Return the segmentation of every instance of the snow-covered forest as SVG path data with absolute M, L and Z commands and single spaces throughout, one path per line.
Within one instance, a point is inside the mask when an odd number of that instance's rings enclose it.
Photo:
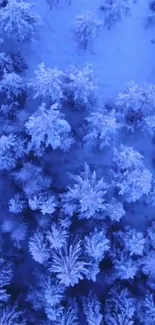
M 38 0 L 0 0 L 0 241 L 0 325 L 155 325 L 155 0 Z

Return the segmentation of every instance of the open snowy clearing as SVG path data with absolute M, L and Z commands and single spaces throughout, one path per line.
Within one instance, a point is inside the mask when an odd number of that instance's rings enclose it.
M 27 77 L 31 77 L 38 64 L 44 62 L 47 67 L 54 67 L 63 69 L 73 64 L 82 68 L 86 62 L 92 64 L 93 69 L 97 78 L 101 96 L 105 99 L 109 98 L 125 87 L 129 82 L 133 80 L 138 83 L 146 82 L 151 83 L 155 83 L 155 64 L 154 60 L 155 54 L 155 45 L 152 41 L 155 37 L 155 28 L 147 29 L 144 28 L 144 23 L 149 11 L 147 0 L 138 1 L 137 3 L 131 3 L 131 16 L 125 17 L 123 21 L 116 23 L 110 31 L 103 27 L 100 29 L 98 37 L 95 41 L 92 49 L 88 49 L 85 51 L 79 50 L 77 44 L 74 39 L 73 30 L 73 24 L 77 15 L 84 14 L 88 12 L 93 12 L 95 16 L 101 20 L 103 19 L 103 13 L 100 8 L 102 1 L 84 0 L 72 0 L 71 6 L 67 2 L 67 0 L 55 5 L 51 11 L 46 0 L 41 0 L 35 3 L 34 10 L 42 17 L 42 25 L 38 34 L 38 41 L 26 48 L 26 55 L 30 69 L 27 73 Z

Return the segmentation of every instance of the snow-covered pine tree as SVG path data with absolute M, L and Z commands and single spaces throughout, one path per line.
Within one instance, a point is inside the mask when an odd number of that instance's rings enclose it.
M 76 19 L 74 26 L 74 30 L 75 38 L 77 41 L 80 47 L 81 48 L 85 50 L 86 50 L 89 44 L 90 43 L 97 37 L 99 30 L 99 29 L 103 24 L 100 20 L 95 17 L 93 13 L 89 12 L 84 15 L 77 16 Z
M 23 42 L 24 41 L 31 40 L 34 36 L 35 30 L 38 25 L 40 21 L 40 17 L 32 11 L 33 6 L 29 3 L 26 2 L 22 0 L 9 0 L 6 6 L 1 8 L 0 11 L 0 25 L 1 31 L 6 34 L 9 38 L 12 38 L 19 43 Z
M 35 286 L 32 286 L 29 290 L 27 297 L 27 299 L 31 304 L 33 306 L 34 310 L 38 311 L 39 310 L 45 312 L 48 318 L 51 319 L 52 311 L 54 311 L 55 307 L 57 308 L 61 302 L 63 300 L 65 291 L 65 287 L 59 283 L 59 281 L 54 277 L 49 276 L 51 275 L 44 273 L 46 274 L 37 274 L 36 277 L 35 282 Z
M 23 140 L 22 140 L 17 136 L 13 134 L 9 134 L 8 136 L 2 135 L 0 138 L 0 170 L 8 170 L 6 171 L 13 169 L 18 161 L 19 158 L 23 157 L 25 153 L 24 142 Z
M 5 308 L 0 309 L 0 323 L 3 325 L 22 325 L 20 324 L 25 325 L 27 324 L 25 317 L 24 319 L 24 311 L 22 311 L 18 310 L 17 305 L 9 305 Z
M 43 171 L 42 168 L 30 162 L 24 162 L 22 167 L 21 167 L 19 171 L 14 172 L 12 175 L 13 175 L 16 182 L 22 189 L 26 197 L 26 198 L 30 199 L 35 195 L 39 196 L 37 195 L 47 192 L 50 187 L 52 183 L 52 180 L 50 176 L 46 176 Z
M 88 295 L 87 297 L 83 297 L 82 300 L 83 305 L 83 309 L 87 322 L 88 325 L 101 325 L 103 320 L 103 317 L 101 313 L 101 304 L 96 295 L 91 291 Z
M 75 183 L 72 187 L 68 187 L 68 191 L 62 195 L 62 208 L 65 213 L 71 216 L 75 213 L 78 214 L 78 219 L 84 219 L 84 218 L 88 219 L 95 216 L 96 213 L 103 212 L 106 208 L 104 203 L 105 199 L 105 195 L 107 191 L 108 185 L 104 181 L 104 179 L 97 180 L 97 176 L 95 171 L 91 172 L 90 168 L 85 162 L 84 171 L 79 175 L 72 175 L 72 179 L 73 179 Z
M 127 202 L 135 202 L 140 199 L 144 195 L 149 195 L 151 190 L 152 182 L 152 175 L 150 171 L 144 166 L 143 160 L 143 156 L 137 151 L 130 147 L 121 144 L 120 148 L 114 150 L 114 156 L 113 161 L 115 185 L 119 190 L 119 194 L 124 195 Z
M 66 71 L 66 74 L 65 79 L 63 85 L 63 89 L 64 99 L 68 102 L 72 104 L 77 110 L 86 109 L 88 110 L 92 108 L 92 106 L 96 103 L 97 99 L 97 85 L 93 70 L 91 65 L 86 64 L 82 69 L 78 69 L 74 66 Z
M 61 284 L 66 286 L 66 287 L 70 286 L 74 286 L 76 284 L 81 280 L 82 280 L 87 273 L 87 265 L 88 263 L 84 260 L 84 256 L 82 252 L 82 245 L 81 247 L 82 242 L 76 238 L 70 243 L 66 243 L 61 249 L 57 249 L 53 250 L 52 255 L 52 259 L 50 268 L 50 272 L 55 273 Z
M 19 99 L 18 98 L 22 96 L 26 90 L 26 86 L 22 78 L 14 72 L 8 73 L 5 72 L 1 81 L 0 86 L 0 92 L 9 100 L 15 101 Z
M 115 287 L 111 289 L 109 297 L 106 301 L 105 308 L 105 314 L 104 319 L 107 325 L 119 325 L 121 324 L 124 325 L 134 325 L 135 323 L 136 309 L 136 304 L 135 299 L 134 299 L 126 288 L 122 289 L 121 290 L 119 287 Z
M 68 122 L 64 119 L 64 115 L 60 111 L 58 104 L 53 104 L 47 109 L 45 104 L 43 103 L 35 113 L 31 116 L 29 118 L 25 126 L 27 133 L 31 136 L 30 147 L 29 145 L 30 150 L 34 150 L 36 155 L 41 153 L 41 149 L 45 149 L 50 146 L 51 146 L 54 150 L 58 148 L 65 151 L 69 150 L 73 142 L 73 138 L 71 136 L 71 128 Z
M 129 0 L 103 0 L 102 3 L 103 3 L 100 7 L 104 14 L 104 26 L 108 28 L 109 29 L 111 29 L 115 23 L 119 21 L 124 19 L 125 16 L 130 14 L 131 13 L 130 2 Z
M 103 147 L 111 145 L 116 142 L 119 129 L 120 129 L 121 125 L 117 120 L 117 116 L 115 110 L 113 110 L 109 112 L 104 108 L 96 112 L 92 112 L 86 119 L 88 123 L 88 132 L 85 137 L 84 139 L 91 139 L 96 141 L 96 144 L 100 143 L 99 144 L 100 149 L 104 148 Z
M 39 194 L 34 196 L 28 200 L 29 206 L 33 211 L 40 210 L 43 215 L 48 214 L 52 215 L 54 212 L 56 208 L 57 204 L 56 199 L 53 195 L 49 195 L 45 194 L 43 195 Z
M 148 292 L 143 300 L 140 304 L 140 310 L 139 317 L 139 321 L 143 323 L 142 324 L 146 325 L 148 324 L 153 325 L 155 322 L 155 305 L 154 296 L 153 294 Z
M 133 132 L 136 132 L 139 128 L 139 130 L 143 130 L 144 129 L 150 132 L 155 128 L 154 123 L 154 114 L 153 117 L 153 121 L 152 119 L 152 115 L 154 111 L 155 103 L 155 86 L 152 84 L 147 84 L 141 85 L 137 84 L 133 81 L 124 91 L 124 92 L 118 94 L 115 101 L 116 107 L 118 111 L 120 118 L 124 124 L 124 127 Z
M 0 77 L 2 77 L 4 73 L 5 72 L 9 73 L 13 72 L 13 63 L 10 56 L 6 55 L 6 53 L 2 53 L 4 52 L 0 53 Z
M 38 70 L 35 71 L 35 78 L 33 79 L 29 82 L 29 86 L 34 92 L 34 99 L 36 98 L 40 98 L 44 101 L 50 103 L 48 104 L 60 103 L 63 97 L 63 80 L 65 75 L 64 75 L 63 71 L 56 69 L 46 68 L 45 64 L 43 62 L 38 66 Z
M 87 253 L 89 257 L 93 258 L 94 260 L 98 262 L 102 261 L 105 256 L 106 252 L 110 249 L 110 243 L 109 239 L 106 236 L 104 231 L 103 230 L 99 231 L 96 227 L 94 230 L 94 231 L 87 236 L 85 236 L 85 241 L 84 239 L 86 253 Z
M 0 275 L 1 273 L 0 280 L 0 306 L 2 305 L 9 300 L 10 294 L 8 294 L 7 289 L 7 288 L 10 284 L 13 276 L 13 272 L 11 263 L 6 260 L 5 259 L 1 257 L 0 260 Z
M 29 244 L 29 252 L 30 252 L 32 256 L 35 261 L 41 264 L 43 264 L 48 260 L 50 255 L 49 253 L 47 240 L 46 239 L 44 233 L 41 232 L 41 231 L 37 231 L 30 237 Z
M 55 313 L 55 309 L 53 309 L 53 313 L 48 315 L 49 319 L 51 319 L 53 325 L 79 325 L 78 316 L 78 305 L 75 299 L 73 297 L 71 300 L 70 298 L 66 306 L 66 307 L 61 306 L 63 305 L 58 305 L 58 306 Z M 57 314 L 57 317 L 54 316 Z

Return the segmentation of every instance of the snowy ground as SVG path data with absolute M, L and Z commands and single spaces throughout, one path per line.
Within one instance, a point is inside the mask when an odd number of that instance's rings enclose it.
M 69 0 L 60 0 L 60 4 L 55 5 L 51 11 L 48 2 L 51 0 L 38 0 L 35 5 L 34 10 L 39 13 L 42 18 L 42 26 L 39 34 L 37 43 L 27 47 L 27 51 L 26 55 L 30 69 L 27 76 L 32 76 L 34 71 L 39 63 L 44 62 L 49 67 L 65 68 L 72 64 L 78 66 L 82 66 L 87 62 L 92 64 L 100 89 L 100 93 L 104 98 L 108 98 L 124 88 L 126 84 L 133 80 L 139 83 L 147 82 L 151 83 L 155 83 L 155 45 L 150 41 L 155 38 L 155 28 L 146 30 L 144 27 L 144 22 L 148 12 L 148 0 L 142 0 L 131 4 L 132 15 L 129 17 L 125 17 L 124 21 L 116 24 L 110 31 L 105 28 L 101 28 L 99 35 L 95 42 L 93 51 L 89 50 L 85 51 L 80 51 L 73 37 L 73 25 L 76 15 L 87 13 L 89 11 L 93 12 L 99 19 L 103 20 L 103 13 L 100 9 L 100 5 L 102 4 L 102 0 L 72 0 L 71 6 L 66 2 Z

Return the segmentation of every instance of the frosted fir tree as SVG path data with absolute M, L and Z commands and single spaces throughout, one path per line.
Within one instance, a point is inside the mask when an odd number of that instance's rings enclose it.
M 51 313 L 55 306 L 59 305 L 63 299 L 64 297 L 65 286 L 60 285 L 59 281 L 53 277 L 50 276 L 45 274 L 41 274 L 40 276 L 37 276 L 36 281 L 36 286 L 31 288 L 28 293 L 27 300 L 32 304 L 33 308 L 37 311 L 41 310 L 45 312 L 50 319 L 50 317 Z
M 56 280 L 51 278 L 52 277 L 48 277 L 46 281 L 44 281 L 44 286 L 43 291 L 46 303 L 46 307 L 45 305 L 46 311 L 48 305 L 52 307 L 60 303 L 62 300 L 64 296 L 64 292 L 65 288 Z M 43 283 L 42 284 L 43 286 Z
M 7 307 L 5 308 L 0 309 L 0 323 L 4 325 L 21 325 L 19 324 L 25 325 L 27 324 L 26 320 L 24 318 L 24 312 L 18 310 L 17 305 L 7 305 Z
M 122 144 L 121 143 L 120 148 L 114 148 L 114 157 L 113 159 L 115 171 L 123 173 L 127 171 L 131 171 L 139 167 L 143 166 L 143 161 L 144 157 L 137 151 L 132 148 Z
M 16 101 L 19 98 L 26 92 L 26 88 L 25 84 L 23 80 L 20 76 L 13 72 L 11 73 L 4 73 L 3 77 L 0 84 L 0 91 L 8 100 L 12 100 Z
M 78 316 L 78 305 L 75 299 L 73 298 L 74 299 L 69 299 L 69 300 L 66 306 L 58 305 L 57 308 L 53 308 L 53 311 L 51 308 L 51 313 L 49 310 L 48 317 L 52 322 L 53 325 L 79 325 Z
M 0 306 L 2 305 L 9 300 L 10 295 L 7 291 L 7 288 L 10 284 L 13 276 L 12 265 L 7 261 L 3 258 L 1 256 L 0 261 L 0 270 L 1 274 L 0 279 Z
M 155 131 L 155 115 L 150 115 L 152 116 L 148 116 L 144 118 L 142 130 L 146 131 L 152 136 L 154 135 Z
M 82 69 L 77 69 L 76 67 L 72 67 L 71 69 L 67 71 L 65 81 L 63 85 L 64 93 L 64 98 L 69 102 L 74 105 L 76 109 L 81 110 L 79 109 L 85 108 L 89 109 L 92 107 L 96 100 L 96 94 L 97 86 L 92 67 L 91 65 L 86 64 L 84 68 Z
M 77 16 L 76 19 L 74 26 L 74 32 L 75 38 L 78 44 L 82 49 L 86 50 L 89 44 L 93 42 L 93 40 L 98 36 L 99 28 L 104 24 L 94 16 L 93 13 L 89 12 L 84 15 Z
M 16 194 L 13 199 L 12 197 L 9 201 L 9 211 L 15 214 L 18 214 L 22 212 L 26 206 L 26 203 L 19 194 Z
M 100 7 L 104 14 L 104 26 L 108 28 L 109 29 L 111 29 L 115 23 L 122 20 L 128 15 L 131 13 L 130 4 L 131 4 L 129 0 L 102 0 L 103 4 Z
M 113 197 L 110 203 L 106 203 L 105 205 L 106 209 L 106 215 L 113 221 L 119 222 L 123 216 L 124 216 L 126 212 L 125 211 L 122 203 L 118 201 L 114 198 Z
M 16 42 L 20 43 L 25 41 L 29 41 L 33 39 L 35 32 L 36 28 L 40 22 L 40 17 L 32 11 L 33 6 L 30 4 L 22 0 L 16 1 L 18 0 L 9 0 L 6 6 L 0 9 L 0 27 L 2 32 L 10 38 L 13 38 Z
M 144 25 L 145 28 L 149 28 L 154 26 L 155 22 L 155 14 L 154 5 L 154 1 L 150 1 L 149 4 L 149 6 L 151 10 L 145 20 Z
M 38 67 L 38 70 L 35 71 L 35 78 L 29 82 L 29 87 L 32 88 L 35 94 L 33 99 L 39 98 L 43 100 L 44 101 L 49 102 L 49 104 L 59 103 L 63 98 L 63 80 L 65 75 L 64 75 L 63 71 L 56 69 L 46 68 L 45 64 L 41 63 Z
M 102 261 L 105 256 L 106 252 L 110 249 L 110 242 L 108 238 L 106 238 L 105 233 L 104 231 L 98 231 L 96 227 L 93 232 L 88 235 L 90 236 L 85 236 L 84 242 L 85 244 L 85 249 L 87 254 L 96 261 L 98 262 Z
M 152 182 L 152 175 L 150 171 L 144 166 L 143 160 L 143 156 L 139 152 L 135 151 L 132 147 L 128 147 L 121 144 L 120 149 L 114 149 L 114 156 L 113 160 L 114 166 L 114 174 L 115 184 L 119 190 L 119 194 L 123 195 L 127 202 L 134 202 L 140 199 L 144 195 L 148 196 L 151 190 Z
M 5 217 L 2 221 L 1 228 L 3 233 L 5 234 L 6 233 L 11 233 L 14 229 L 15 228 L 17 223 L 15 219 L 14 219 L 12 215 L 10 216 L 8 216 L 7 219 Z
M 155 249 L 155 221 L 152 221 L 151 225 L 147 227 L 147 233 L 146 240 L 146 244 L 149 249 Z
M 120 189 L 119 194 L 124 195 L 126 199 L 127 202 L 135 202 L 141 198 L 144 195 L 148 196 L 151 189 L 152 177 L 152 175 L 150 171 L 144 167 L 140 169 L 138 169 L 129 174 L 128 175 L 122 182 L 123 183 L 118 183 L 117 185 Z
M 16 165 L 18 161 L 18 159 L 22 158 L 24 155 L 25 154 L 24 141 L 19 138 L 18 136 L 11 134 L 7 136 L 3 135 L 0 138 L 0 170 L 8 170 L 6 171 L 13 169 Z
M 95 112 L 91 113 L 86 119 L 88 123 L 88 132 L 84 139 L 90 139 L 95 140 L 98 145 L 99 142 L 99 146 L 101 150 L 103 147 L 111 145 L 116 142 L 119 129 L 120 129 L 121 125 L 118 123 L 115 110 L 113 110 L 109 112 L 108 113 L 104 107 L 97 112 Z
M 113 261 L 115 270 L 116 278 L 120 280 L 133 280 L 135 277 L 139 269 L 139 265 L 138 260 L 135 260 L 130 257 L 129 253 L 124 252 L 124 251 L 117 250 L 116 255 L 116 256 Z
M 99 262 L 94 260 L 94 259 L 89 257 L 89 260 L 88 271 L 86 275 L 86 278 L 89 280 L 91 280 L 95 282 L 97 281 L 97 276 L 100 272 L 100 269 Z
M 68 239 L 69 235 L 69 231 L 62 226 L 61 223 L 57 223 L 57 224 L 53 222 L 49 231 L 48 229 L 47 235 L 47 239 L 49 242 L 51 249 L 61 249 L 66 243 Z
M 149 324 L 150 325 L 154 325 L 155 323 L 155 303 L 153 294 L 149 293 L 148 294 L 147 293 L 143 302 L 142 300 L 140 311 L 140 316 L 139 320 L 145 325 Z
M 81 240 L 79 240 L 75 239 L 72 243 L 66 243 L 61 249 L 53 250 L 51 263 L 50 272 L 55 273 L 60 282 L 60 284 L 67 286 L 66 287 L 70 286 L 74 286 L 76 284 L 81 280 L 82 280 L 87 273 L 87 268 L 86 268 L 88 263 L 84 260 L 82 251 Z
M 51 187 L 52 181 L 51 177 L 45 175 L 43 172 L 42 168 L 33 164 L 30 162 L 25 162 L 20 170 L 16 172 L 12 173 L 17 184 L 21 186 L 23 191 L 24 191 L 25 196 L 29 199 L 33 197 L 32 196 L 41 194 L 48 190 Z
M 44 234 L 41 232 L 37 231 L 37 232 L 33 234 L 30 238 L 29 243 L 29 252 L 30 252 L 32 256 L 35 261 L 41 264 L 43 264 L 49 259 L 50 255 L 48 249 L 48 244 Z
M 142 232 L 138 232 L 134 229 L 128 229 L 127 232 L 123 233 L 123 238 L 122 238 L 124 242 L 125 248 L 128 252 L 129 252 L 130 256 L 143 256 L 145 244 L 145 240 L 144 236 Z
M 101 304 L 98 299 L 96 295 L 91 292 L 90 291 L 87 297 L 83 297 L 82 301 L 83 305 L 83 309 L 87 322 L 88 325 L 101 325 L 103 320 L 103 317 L 101 313 Z
M 40 210 L 43 215 L 48 214 L 52 215 L 55 211 L 57 206 L 56 198 L 53 196 L 43 194 L 45 195 L 39 195 L 35 195 L 31 198 L 28 200 L 29 206 L 33 211 Z
M 58 4 L 59 4 L 59 0 L 46 0 L 46 1 L 48 4 L 50 9 L 53 9 L 54 6 Z
M 13 51 L 10 55 L 13 65 L 14 70 L 16 73 L 20 73 L 27 69 L 28 67 L 27 62 L 26 64 L 26 60 L 21 51 L 22 50 L 16 49 L 17 50 Z
M 58 104 L 53 104 L 47 109 L 45 104 L 43 103 L 35 113 L 31 116 L 29 118 L 25 126 L 27 133 L 31 136 L 31 140 L 29 148 L 30 150 L 34 150 L 36 154 L 41 154 L 41 149 L 45 149 L 50 146 L 51 146 L 53 150 L 60 149 L 65 151 L 69 150 L 73 142 L 73 138 L 71 136 L 71 128 L 67 121 L 64 119 L 64 115 L 60 112 Z
M 13 245 L 19 248 L 21 248 L 21 245 L 22 243 L 25 239 L 27 235 L 28 227 L 27 223 L 25 222 L 24 221 L 22 217 L 17 217 L 17 215 L 13 216 L 12 215 L 7 218 L 8 219 L 4 218 L 2 223 L 1 228 L 4 234 L 9 234 L 12 241 Z
M 83 173 L 82 171 L 80 175 L 71 176 L 75 183 L 72 187 L 68 187 L 68 191 L 62 195 L 62 201 L 63 211 L 67 214 L 71 216 L 78 214 L 78 219 L 84 219 L 84 218 L 88 219 L 95 216 L 96 212 L 97 213 L 103 212 L 106 208 L 104 204 L 105 200 L 105 195 L 107 192 L 108 185 L 104 182 L 103 178 L 97 181 L 96 171 L 91 172 L 90 167 L 86 164 L 85 164 Z
M 115 101 L 115 103 L 121 118 L 124 120 L 124 126 L 128 129 L 133 132 L 136 132 L 137 129 L 147 129 L 150 133 L 152 128 L 154 131 L 154 125 L 153 120 L 151 123 L 151 116 L 154 110 L 155 104 L 155 86 L 151 84 L 144 84 L 143 86 L 139 85 L 134 82 L 132 82 L 123 93 L 119 93 Z
M 143 258 L 141 262 L 142 266 L 142 270 L 143 274 L 147 275 L 149 279 L 154 281 L 155 279 L 155 252 L 152 248 L 151 250 L 146 251 L 146 253 L 145 253 Z
M 106 324 L 111 325 L 121 325 L 119 324 L 126 325 L 134 325 L 135 323 L 136 309 L 136 304 L 135 299 L 134 299 L 126 288 L 121 290 L 119 287 L 115 287 L 111 289 L 109 299 L 107 299 L 105 306 L 105 318 Z
M 1 54 L 0 52 L 0 74 L 1 78 L 2 76 L 5 72 L 9 73 L 13 72 L 14 68 L 13 70 L 13 63 L 11 57 L 2 52 Z
M 28 234 L 28 227 L 27 223 L 22 220 L 22 218 L 18 220 L 17 224 L 12 231 L 10 235 L 11 235 L 11 240 L 12 238 L 13 245 L 19 249 L 23 248 L 22 247 L 23 242 L 25 241 L 26 237 Z
M 6 53 L 2 52 L 0 54 L 0 74 L 1 78 L 5 73 L 13 73 L 11 72 L 19 73 L 28 68 L 27 64 L 26 64 L 25 60 L 20 51 L 21 50 L 15 50 L 15 51 L 8 55 Z

